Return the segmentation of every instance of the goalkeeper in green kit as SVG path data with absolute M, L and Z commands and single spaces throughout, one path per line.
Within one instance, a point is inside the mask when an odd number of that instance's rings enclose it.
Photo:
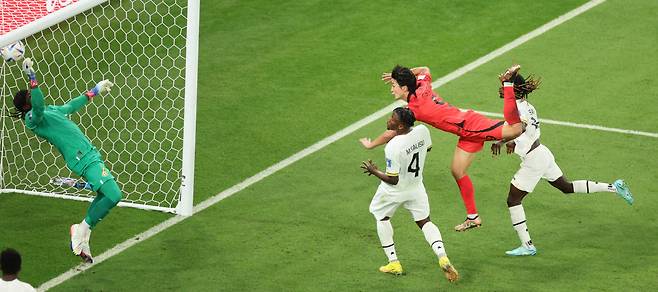
M 39 89 L 35 71 L 31 59 L 27 58 L 23 61 L 22 68 L 29 78 L 29 90 L 21 90 L 16 93 L 13 102 L 16 109 L 12 116 L 24 120 L 25 126 L 37 135 L 52 144 L 63 156 L 69 169 L 77 175 L 83 177 L 91 184 L 93 189 L 97 194 L 88 209 L 85 218 L 78 224 L 74 224 L 70 227 L 71 247 L 73 253 L 89 263 L 93 262 L 89 244 L 91 231 L 122 198 L 122 194 L 113 176 L 105 166 L 100 154 L 77 125 L 67 117 L 74 113 L 93 100 L 95 96 L 109 92 L 113 84 L 107 80 L 102 81 L 89 91 L 60 106 L 46 105 L 42 91 Z

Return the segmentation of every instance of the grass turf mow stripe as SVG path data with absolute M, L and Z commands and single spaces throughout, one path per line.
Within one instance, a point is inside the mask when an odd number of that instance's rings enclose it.
M 193 214 L 200 212 L 226 198 L 254 184 L 301 159 L 352 133 L 370 123 L 388 114 L 395 108 L 405 103 L 397 101 L 366 117 L 281 161 L 231 187 L 196 205 L 193 209 Z M 559 25 L 606 1 L 604 0 L 593 0 L 553 20 L 476 60 L 440 78 L 432 84 L 435 89 L 473 70 L 499 56 L 509 51 Z M 39 287 L 39 291 L 45 291 L 56 286 L 102 262 L 118 254 L 140 242 L 149 238 L 186 219 L 188 217 L 175 216 L 143 232 L 132 237 L 97 256 L 93 264 L 81 264 L 58 276 L 44 283 Z M 544 123 L 606 131 L 617 132 L 636 135 L 640 135 L 658 138 L 658 134 L 590 125 L 586 125 L 548 120 L 542 120 Z M 480 112 L 487 115 L 500 116 L 494 113 Z

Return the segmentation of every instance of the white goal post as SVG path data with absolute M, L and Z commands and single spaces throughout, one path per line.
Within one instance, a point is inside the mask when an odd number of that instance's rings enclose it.
M 81 94 L 103 79 L 109 79 L 116 84 L 111 93 L 100 97 L 70 117 L 90 139 L 102 155 L 106 165 L 115 177 L 125 197 L 118 205 L 167 212 L 187 216 L 191 215 L 193 205 L 199 20 L 200 0 L 45 0 L 37 1 L 15 0 L 1 0 L 0 5 L 0 48 L 20 40 L 27 46 L 25 56 L 33 59 L 47 105 L 60 105 Z M 19 120 L 9 116 L 14 107 L 12 100 L 16 90 L 27 88 L 27 80 L 18 64 L 1 61 L 0 72 L 2 103 L 0 137 L 0 193 L 18 193 L 78 200 L 91 201 L 95 195 L 91 190 L 52 184 L 52 178 L 75 177 L 67 167 L 63 158 L 51 144 L 35 135 Z

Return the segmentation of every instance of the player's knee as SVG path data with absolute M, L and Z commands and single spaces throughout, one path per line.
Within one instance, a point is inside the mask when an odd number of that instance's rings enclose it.
M 419 220 L 420 221 L 416 221 L 417 226 L 421 229 L 422 229 L 425 224 L 429 222 L 430 222 L 430 217 L 428 216 L 427 218 Z
M 516 206 L 521 204 L 521 198 L 514 196 L 508 196 L 507 201 L 507 206 L 510 207 Z
M 512 131 L 513 135 L 518 137 L 519 136 L 523 133 L 523 123 L 520 122 L 513 125 L 512 126 Z
M 514 123 L 516 124 L 509 125 L 503 129 L 503 138 L 509 139 L 513 139 L 519 136 L 523 133 L 523 124 L 521 123 Z
M 452 168 L 451 171 L 452 174 L 454 179 L 456 180 L 460 179 L 467 174 L 465 172 L 464 170 Z
M 570 183 L 561 183 L 556 185 L 556 187 L 564 194 L 571 194 L 574 192 L 573 187 L 574 186 Z
M 121 200 L 123 196 L 123 195 L 118 185 L 114 180 L 111 180 L 106 182 L 102 185 L 100 190 L 105 197 L 106 197 L 116 204 L 118 204 Z

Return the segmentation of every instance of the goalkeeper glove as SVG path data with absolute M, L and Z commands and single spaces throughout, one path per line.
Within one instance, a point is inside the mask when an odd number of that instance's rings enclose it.
M 86 96 L 90 99 L 98 95 L 100 95 L 110 91 L 112 86 L 114 85 L 113 83 L 106 79 L 97 83 L 96 86 L 89 90 L 86 94 Z
M 29 77 L 30 81 L 30 88 L 35 88 L 38 86 L 38 82 L 36 79 L 36 73 L 33 67 L 33 62 L 30 58 L 26 58 L 23 62 L 22 64 L 22 68 L 25 73 Z

